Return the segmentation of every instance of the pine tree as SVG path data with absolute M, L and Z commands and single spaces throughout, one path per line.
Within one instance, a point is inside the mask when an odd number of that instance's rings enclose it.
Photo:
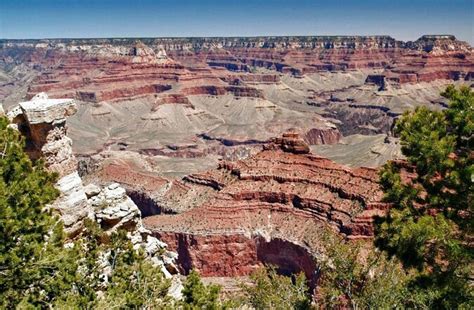
M 96 222 L 89 220 L 85 223 L 86 228 L 81 238 L 74 242 L 74 248 L 78 253 L 76 259 L 79 267 L 74 276 L 74 286 L 70 290 L 59 293 L 53 303 L 54 307 L 60 309 L 108 309 L 112 308 L 125 309 L 172 309 L 177 302 L 173 300 L 167 295 L 170 284 L 170 280 L 165 280 L 159 267 L 155 266 L 146 258 L 142 249 L 135 249 L 126 235 L 126 231 L 120 230 L 110 235 L 102 231 Z
M 100 301 L 99 308 L 109 309 L 111 304 L 114 304 L 121 308 L 134 309 L 163 309 L 165 306 L 170 305 L 171 299 L 167 294 L 170 286 L 170 281 L 164 279 L 162 272 L 158 267 L 153 266 L 151 262 L 146 259 L 143 250 L 136 251 L 133 247 L 131 243 L 126 237 L 125 231 L 120 231 L 116 234 L 112 235 L 109 260 L 112 269 L 110 279 L 110 283 L 105 292 L 105 297 Z
M 302 273 L 291 277 L 277 274 L 275 267 L 269 266 L 259 269 L 250 276 L 251 284 L 242 284 L 242 288 L 244 293 L 244 297 L 241 303 L 249 305 L 258 310 L 262 309 L 310 309 L 311 303 L 311 297 L 305 275 Z
M 474 300 L 473 291 L 469 279 L 472 275 L 473 248 L 472 239 L 473 235 L 474 155 L 474 94 L 470 88 L 450 86 L 441 94 L 450 100 L 448 108 L 442 111 L 432 111 L 422 107 L 404 114 L 396 124 L 395 131 L 400 137 L 402 151 L 416 176 L 410 181 L 402 177 L 402 168 L 394 163 L 387 163 L 381 171 L 381 183 L 386 194 L 386 200 L 392 203 L 393 207 L 386 218 L 380 220 L 377 230 L 376 245 L 401 259 L 406 268 L 416 270 L 417 276 L 408 286 L 427 307 L 448 308 L 455 308 L 461 305 L 466 306 Z
M 0 117 L 0 255 L 0 307 L 10 307 L 21 302 L 26 303 L 40 304 L 47 301 L 51 292 L 59 289 L 65 284 L 54 280 L 54 276 L 62 269 L 68 269 L 66 265 L 56 266 L 56 259 L 61 256 L 61 247 L 63 239 L 62 225 L 59 219 L 51 214 L 47 209 L 47 204 L 54 200 L 59 194 L 54 187 L 56 176 L 47 172 L 41 161 L 33 164 L 23 150 L 24 142 L 19 133 L 15 130 L 8 128 L 8 120 Z
M 183 295 L 183 301 L 182 306 L 186 309 L 208 309 L 206 310 L 224 309 L 227 307 L 219 302 L 219 297 L 220 287 L 216 285 L 210 285 L 206 286 L 201 280 L 198 271 L 192 270 L 186 279 L 182 293 Z
M 326 254 L 317 262 L 320 266 L 320 277 L 317 290 L 317 304 L 322 309 L 346 308 L 355 309 L 364 309 L 415 308 L 420 305 L 412 300 L 406 286 L 411 276 L 406 274 L 397 258 L 388 259 L 384 253 L 374 250 L 371 244 L 361 241 L 344 240 L 331 231 L 323 231 L 321 239 Z

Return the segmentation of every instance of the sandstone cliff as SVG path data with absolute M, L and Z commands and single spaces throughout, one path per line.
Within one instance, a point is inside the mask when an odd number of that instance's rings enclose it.
M 82 220 L 92 214 L 92 209 L 88 203 L 81 180 L 76 170 L 77 162 L 71 148 L 72 142 L 67 136 L 66 118 L 76 112 L 76 107 L 73 99 L 49 99 L 45 93 L 39 93 L 30 101 L 20 103 L 18 108 L 9 113 L 11 120 L 18 125 L 18 129 L 26 136 L 26 151 L 33 160 L 44 159 L 47 169 L 58 174 L 57 186 L 61 194 L 58 200 L 54 202 L 52 207 L 58 210 L 64 222 L 66 232 L 72 235 L 76 234 L 81 230 Z

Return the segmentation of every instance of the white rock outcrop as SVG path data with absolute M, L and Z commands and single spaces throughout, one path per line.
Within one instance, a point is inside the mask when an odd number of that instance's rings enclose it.
M 67 232 L 72 233 L 78 232 L 82 227 L 82 220 L 87 217 L 92 217 L 91 209 L 87 202 L 87 197 L 84 191 L 82 181 L 77 172 L 76 171 L 59 179 L 56 185 L 60 192 L 60 196 L 52 205 L 53 208 L 57 209 L 60 213 Z
M 19 105 L 17 106 L 16 106 L 9 111 L 8 112 L 6 115 L 11 122 L 16 122 L 16 118 L 19 116 L 21 116 L 23 112 L 22 111 Z
M 117 183 L 112 183 L 98 192 L 90 197 L 89 201 L 94 209 L 95 218 L 102 227 L 108 231 L 114 231 L 120 228 L 129 228 L 129 230 L 137 230 L 141 224 L 141 216 L 140 211 L 133 201 L 127 196 L 124 188 Z M 90 191 L 89 194 L 93 194 Z
M 29 101 L 18 103 L 21 109 L 25 115 L 29 124 L 31 125 L 35 124 L 50 123 L 58 123 L 65 122 L 67 117 L 73 115 L 77 112 L 77 108 L 73 99 L 52 99 L 48 98 L 47 94 L 43 92 L 36 95 Z
M 113 183 L 103 187 L 92 184 L 85 186 L 77 171 L 77 161 L 72 150 L 72 140 L 67 137 L 66 118 L 77 112 L 74 100 L 70 99 L 49 99 L 45 93 L 40 93 L 30 101 L 22 102 L 8 113 L 11 124 L 26 136 L 26 151 L 33 160 L 40 158 L 44 159 L 46 168 L 51 171 L 58 173 L 59 177 L 55 187 L 60 191 L 60 196 L 50 207 L 58 211 L 62 218 L 66 232 L 71 236 L 80 233 L 84 225 L 84 219 L 89 218 L 96 221 L 108 235 L 120 229 L 125 230 L 135 249 L 142 248 L 151 262 L 160 268 L 166 278 L 172 278 L 172 284 L 171 296 L 180 299 L 182 286 L 180 280 L 174 275 L 179 273 L 176 263 L 177 254 L 166 250 L 167 245 L 151 235 L 151 232 L 144 228 L 139 207 L 126 195 L 126 190 L 117 183 Z M 106 282 L 110 269 L 106 260 L 107 253 L 104 253 L 103 265 L 103 275 Z
M 172 278 L 172 274 L 180 273 L 175 263 L 177 257 L 177 253 L 166 251 L 167 245 L 151 235 L 150 231 L 144 228 L 141 217 L 140 210 L 136 205 L 127 195 L 125 189 L 117 183 L 112 183 L 102 188 L 91 183 L 84 188 L 89 202 L 93 209 L 94 218 L 108 234 L 115 232 L 119 229 L 123 229 L 127 231 L 127 235 L 136 249 L 142 247 L 147 255 L 156 266 L 160 267 L 163 273 L 166 278 Z
M 72 150 L 72 140 L 67 135 L 66 118 L 76 113 L 77 109 L 73 99 L 51 99 L 44 93 L 39 93 L 29 101 L 22 102 L 7 114 L 9 118 L 26 137 L 26 151 L 33 160 L 40 158 L 44 160 L 47 169 L 58 174 L 59 178 L 56 185 L 60 192 L 60 197 L 50 206 L 58 211 L 63 219 L 66 233 L 73 235 L 79 233 L 82 228 L 83 219 L 92 216 L 92 209 L 87 200 L 82 181 L 77 172 L 77 161 Z

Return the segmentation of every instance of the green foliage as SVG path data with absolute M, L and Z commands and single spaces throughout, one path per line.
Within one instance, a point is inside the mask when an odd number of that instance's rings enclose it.
M 351 309 L 379 309 L 411 307 L 417 306 L 410 301 L 406 286 L 409 276 L 405 274 L 400 264 L 394 259 L 388 260 L 385 254 L 374 250 L 366 244 L 360 242 L 344 241 L 333 233 L 325 232 L 322 239 L 324 243 L 326 257 L 319 262 L 321 267 L 321 277 L 318 287 L 318 306 L 323 309 L 345 307 L 350 306 Z
M 215 285 L 206 286 L 202 282 L 197 272 L 193 271 L 187 278 L 184 284 L 183 301 L 179 302 L 167 296 L 171 284 L 169 280 L 164 279 L 160 269 L 152 265 L 150 261 L 146 259 L 142 249 L 134 250 L 131 242 L 127 239 L 125 231 L 120 231 L 109 236 L 102 231 L 96 222 L 86 221 L 86 229 L 82 238 L 75 243 L 74 248 L 84 250 L 76 256 L 79 266 L 79 271 L 76 275 L 73 289 L 59 295 L 53 305 L 58 309 L 108 309 L 112 308 L 125 309 L 174 309 L 178 307 L 185 309 L 227 309 L 230 302 L 220 302 L 219 297 L 220 287 Z M 110 267 L 110 272 L 106 280 L 103 275 L 104 269 L 100 262 L 105 259 Z
M 183 300 L 182 305 L 185 309 L 206 309 L 210 310 L 217 309 L 224 309 L 227 307 L 219 301 L 219 297 L 220 287 L 216 285 L 204 285 L 200 278 L 199 274 L 194 270 L 192 270 L 186 279 L 183 285 L 184 287 L 182 292 L 183 296 Z
M 138 251 L 134 250 L 131 243 L 126 237 L 125 232 L 122 231 L 112 236 L 111 243 L 109 261 L 112 271 L 111 270 L 110 283 L 105 291 L 105 297 L 100 300 L 98 308 L 108 309 L 112 304 L 119 308 L 146 309 L 161 309 L 171 300 L 167 295 L 170 285 L 170 281 L 164 279 L 161 271 L 155 267 L 146 259 L 142 250 Z
M 68 279 L 58 280 L 56 274 L 63 271 L 72 271 L 68 265 L 58 265 L 57 261 L 65 258 L 61 252 L 61 246 L 63 239 L 62 224 L 46 208 L 47 204 L 56 198 L 58 193 L 54 186 L 56 176 L 47 172 L 41 162 L 33 164 L 23 150 L 24 143 L 17 131 L 7 127 L 9 121 L 5 118 L 0 118 L 0 236 L 0 300 L 0 307 L 7 307 L 15 304 L 33 302 L 36 306 L 48 301 L 52 293 L 68 286 Z
M 309 290 L 306 284 L 306 278 L 302 272 L 293 278 L 277 274 L 276 269 L 272 267 L 268 267 L 259 269 L 251 275 L 251 285 L 242 284 L 242 288 L 244 293 L 244 297 L 242 303 L 249 305 L 258 310 L 263 309 L 310 309 L 311 302 Z
M 0 117 L 0 235 L 0 308 L 17 308 L 24 309 L 53 307 L 63 309 L 109 308 L 109 304 L 122 308 L 155 308 L 168 303 L 169 299 L 166 295 L 170 283 L 164 280 L 160 270 L 147 261 L 142 252 L 134 250 L 123 232 L 106 237 L 97 224 L 90 221 L 84 234 L 66 246 L 62 223 L 47 207 L 59 194 L 54 186 L 57 176 L 46 171 L 42 162 L 32 163 L 24 151 L 24 143 L 18 132 L 8 127 L 8 120 Z M 100 259 L 105 255 L 110 258 L 112 263 L 109 282 L 105 283 L 100 275 L 105 272 Z
M 155 267 L 146 259 L 142 250 L 136 251 L 126 236 L 126 231 L 120 231 L 109 236 L 101 231 L 97 223 L 88 220 L 86 224 L 86 230 L 82 239 L 75 241 L 74 248 L 83 250 L 76 256 L 79 267 L 75 276 L 74 289 L 59 294 L 54 303 L 55 308 L 80 309 L 108 309 L 112 308 L 127 309 L 163 309 L 170 305 L 171 301 L 167 294 L 170 285 L 169 281 L 164 279 L 160 269 Z M 109 273 L 104 277 L 104 268 L 108 264 Z
M 395 131 L 400 137 L 403 153 L 415 173 L 411 180 L 405 176 L 407 172 L 402 170 L 398 164 L 387 163 L 382 170 L 380 176 L 381 183 L 386 194 L 385 199 L 394 205 L 387 217 L 378 221 L 376 245 L 390 254 L 399 257 L 406 268 L 416 270 L 417 274 L 408 286 L 416 298 L 427 307 L 450 308 L 472 305 L 473 291 L 468 279 L 472 276 L 473 249 L 472 244 L 473 223 L 472 219 L 474 186 L 474 94 L 470 88 L 450 86 L 441 94 L 450 100 L 449 107 L 442 111 L 431 111 L 425 108 L 417 108 L 413 113 L 406 112 L 396 125 Z

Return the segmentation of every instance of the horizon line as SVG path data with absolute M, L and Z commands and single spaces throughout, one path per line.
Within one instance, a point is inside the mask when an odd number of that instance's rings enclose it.
M 327 35 L 321 34 L 323 35 L 299 35 L 301 34 L 296 35 L 246 35 L 240 36 L 236 35 L 226 36 L 126 36 L 96 37 L 52 37 L 30 38 L 0 38 L 0 41 L 4 41 L 8 40 L 12 41 L 16 40 L 18 41 L 23 40 L 27 41 L 42 40 L 82 40 L 105 39 L 183 39 L 194 38 L 198 39 L 215 38 L 269 38 L 273 37 L 277 38 L 294 37 L 314 37 L 318 38 L 327 37 L 361 37 L 359 38 L 368 37 L 386 37 L 391 38 L 398 41 L 404 41 L 395 38 L 391 35 L 387 34 L 354 35 L 347 34 Z M 444 33 L 446 34 L 424 34 L 420 36 L 417 40 L 418 40 L 424 37 L 452 37 L 455 39 L 457 39 L 456 35 L 450 34 Z M 413 40 L 409 40 L 404 42 L 409 42 Z

